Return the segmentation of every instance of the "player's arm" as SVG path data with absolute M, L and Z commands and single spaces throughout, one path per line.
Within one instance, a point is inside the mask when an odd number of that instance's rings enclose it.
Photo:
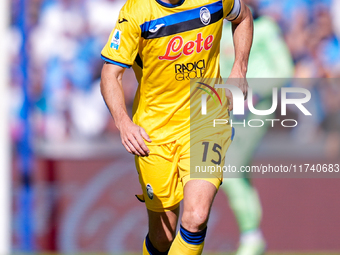
M 231 76 L 239 78 L 245 78 L 246 76 L 247 69 L 249 56 L 252 44 L 253 38 L 253 19 L 252 14 L 249 8 L 244 4 L 242 0 L 240 0 L 241 10 L 240 8 L 240 13 L 235 20 L 231 21 L 232 25 L 232 29 L 233 37 L 235 52 L 235 59 L 233 67 L 231 72 Z
M 246 78 L 247 69 L 248 65 L 248 61 L 253 39 L 253 19 L 252 14 L 249 8 L 244 4 L 242 0 L 235 0 L 234 5 L 238 4 L 240 9 L 238 14 L 231 20 L 234 46 L 235 56 L 235 60 L 229 77 L 232 83 L 240 88 L 245 96 L 245 98 L 247 97 L 248 85 Z M 228 90 L 226 90 L 227 96 L 231 102 L 229 109 L 232 110 L 232 97 L 231 92 Z
M 149 137 L 143 128 L 133 123 L 128 115 L 126 107 L 124 98 L 124 94 L 122 84 L 122 78 L 125 68 L 123 67 L 105 62 L 102 69 L 101 78 L 101 92 L 105 102 L 111 114 L 115 121 L 115 123 L 120 132 L 122 143 L 128 152 L 140 156 L 148 156 L 149 150 L 145 144 L 144 139 L 149 142 L 151 142 Z

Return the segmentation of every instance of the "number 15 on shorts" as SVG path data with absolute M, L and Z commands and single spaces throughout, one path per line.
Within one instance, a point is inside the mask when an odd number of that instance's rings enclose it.
M 208 151 L 211 158 L 211 160 L 209 157 L 210 162 L 215 165 L 220 165 L 222 160 L 222 154 L 221 156 L 222 151 L 222 147 L 219 144 L 210 142 L 202 142 L 203 147 L 204 146 L 203 150 L 202 163 L 208 162 L 207 161 Z M 210 149 L 211 151 L 211 152 L 209 151 Z

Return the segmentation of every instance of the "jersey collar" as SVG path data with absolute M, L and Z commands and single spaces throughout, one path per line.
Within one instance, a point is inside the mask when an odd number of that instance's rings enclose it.
M 176 4 L 174 4 L 166 3 L 161 0 L 156 0 L 156 2 L 165 7 L 172 8 L 179 6 L 183 4 L 185 0 L 181 0 Z

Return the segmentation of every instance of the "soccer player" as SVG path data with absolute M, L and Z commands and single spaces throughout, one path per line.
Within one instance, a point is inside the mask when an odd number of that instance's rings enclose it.
M 120 12 L 118 20 L 102 52 L 102 57 L 105 62 L 102 69 L 101 86 L 102 94 L 120 132 L 122 143 L 128 152 L 134 154 L 143 195 L 138 196 L 139 200 L 144 201 L 148 210 L 149 230 L 143 244 L 143 254 L 202 254 L 210 209 L 223 177 L 219 173 L 208 178 L 193 178 L 190 174 L 190 161 L 202 165 L 219 155 L 218 163 L 223 166 L 224 155 L 231 139 L 231 130 L 229 126 L 192 146 L 190 140 L 190 80 L 196 78 L 219 78 L 219 51 L 224 17 L 231 21 L 235 48 L 235 61 L 229 77 L 240 78 L 236 84 L 246 96 L 248 86 L 245 80 L 249 53 L 251 48 L 253 29 L 252 16 L 247 6 L 240 0 L 128 0 Z M 127 114 L 122 87 L 122 77 L 125 69 L 133 66 L 139 85 L 135 98 L 132 121 Z M 221 105 L 216 112 L 226 118 L 232 108 L 230 92 L 222 90 Z M 176 229 L 179 213 L 179 203 L 183 198 L 183 208 L 180 230 L 176 236 Z M 190 153 L 190 147 L 200 148 L 200 153 Z
M 247 76 L 254 95 L 254 105 L 255 109 L 270 109 L 272 102 L 272 87 L 280 88 L 289 80 L 283 78 L 290 78 L 293 76 L 294 68 L 292 57 L 286 44 L 281 35 L 281 31 L 279 27 L 273 19 L 267 16 L 260 16 L 258 8 L 258 1 L 254 0 L 245 0 L 245 3 L 249 6 L 252 11 L 254 20 L 254 36 L 252 50 L 249 59 Z M 262 211 L 260 201 L 257 192 L 252 184 L 249 174 L 239 174 L 238 178 L 230 178 L 226 177 L 221 187 L 226 193 L 228 197 L 230 205 L 236 217 L 240 232 L 240 244 L 238 249 L 236 255 L 259 255 L 264 253 L 265 247 L 265 242 L 260 229 L 261 211 Z M 270 125 L 264 119 L 273 119 L 275 116 L 258 116 L 253 114 L 247 109 L 245 116 L 241 116 L 241 120 L 235 119 L 238 117 L 233 115 L 233 120 L 237 122 L 242 122 L 244 118 L 247 122 L 252 119 L 260 119 L 264 121 L 265 125 L 260 128 L 243 127 L 242 125 L 237 125 L 234 140 L 226 155 L 225 165 L 236 166 L 237 170 L 242 166 L 246 166 L 250 164 L 259 143 L 266 133 Z M 225 23 L 223 30 L 223 35 L 221 41 L 221 71 L 227 72 L 232 66 L 234 62 L 233 45 L 233 38 L 226 32 L 230 30 L 230 23 Z M 261 82 L 256 82 L 251 78 L 261 79 Z

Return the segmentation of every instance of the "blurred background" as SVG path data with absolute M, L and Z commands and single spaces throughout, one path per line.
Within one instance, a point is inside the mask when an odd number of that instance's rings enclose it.
M 6 125 L 0 125 L 1 138 L 0 159 L 3 167 L 9 166 L 9 177 L 4 170 L 2 181 L 1 206 L 5 222 L 9 226 L 10 250 L 14 253 L 36 253 L 53 252 L 73 254 L 78 253 L 109 253 L 114 254 L 139 253 L 147 230 L 147 217 L 145 207 L 135 199 L 134 195 L 141 192 L 139 185 L 133 157 L 126 152 L 121 144 L 118 131 L 101 97 L 99 85 L 102 63 L 100 53 L 114 25 L 124 1 L 116 0 L 1 0 L 1 24 L 4 29 L 0 30 L 5 62 L 1 66 L 1 122 Z M 247 2 L 256 6 L 255 15 L 268 17 L 277 28 L 278 35 L 285 44 L 292 63 L 291 77 L 332 79 L 331 83 L 310 82 L 308 88 L 313 94 L 310 106 L 313 110 L 313 118 L 302 118 L 296 108 L 289 110 L 288 117 L 298 119 L 298 128 L 289 129 L 280 127 L 269 129 L 253 155 L 253 164 L 273 164 L 340 163 L 340 14 L 340 0 L 334 0 L 259 0 Z M 263 208 L 263 218 L 261 227 L 266 238 L 268 252 L 340 253 L 340 179 L 319 178 L 301 179 L 275 179 L 257 178 L 252 181 L 259 192 Z M 205 252 L 233 252 L 238 244 L 238 229 L 224 193 L 219 191 L 213 207 Z M 132 70 L 126 70 L 123 79 L 126 102 L 130 110 L 137 85 Z M 234 53 L 226 50 L 221 53 L 227 56 Z M 227 78 L 228 72 L 221 75 Z M 276 40 L 270 37 L 266 40 Z

